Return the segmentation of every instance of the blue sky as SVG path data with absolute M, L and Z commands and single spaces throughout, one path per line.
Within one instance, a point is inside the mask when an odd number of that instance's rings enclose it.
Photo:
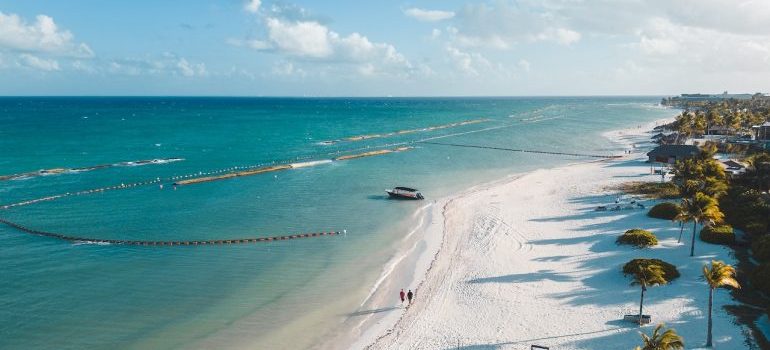
M 127 2 L 84 0 L 53 1 L 33 0 L 0 1 L 0 95 L 146 95 L 343 96 L 526 95 L 575 95 L 674 94 L 682 92 L 767 92 L 770 75 L 770 0 L 612 0 L 376 1 L 299 1 L 241 0 L 135 1 Z

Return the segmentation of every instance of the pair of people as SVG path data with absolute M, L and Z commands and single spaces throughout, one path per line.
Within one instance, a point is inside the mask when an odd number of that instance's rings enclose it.
M 400 298 L 403 306 L 404 300 L 405 302 L 405 297 L 409 299 L 408 300 L 409 305 L 411 305 L 414 295 L 410 288 L 410 290 L 408 290 L 408 294 L 407 292 L 406 294 L 402 288 L 400 292 Z

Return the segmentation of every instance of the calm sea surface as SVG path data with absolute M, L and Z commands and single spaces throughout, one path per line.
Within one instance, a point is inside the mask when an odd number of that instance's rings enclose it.
M 98 238 L 146 240 L 185 240 L 244 238 L 347 229 L 346 236 L 241 245 L 192 247 L 145 247 L 72 243 L 26 234 L 0 225 L 0 349 L 184 348 L 211 347 L 211 339 L 228 338 L 235 344 L 253 343 L 262 348 L 308 347 L 356 309 L 380 273 L 382 265 L 394 254 L 396 242 L 409 231 L 410 217 L 424 203 L 385 200 L 384 189 L 398 185 L 418 187 L 429 200 L 510 174 L 589 159 L 414 143 L 431 137 L 440 142 L 579 153 L 612 154 L 621 151 L 600 133 L 668 117 L 673 112 L 657 106 L 658 97 L 544 98 L 379 98 L 363 99 L 237 98 L 0 98 L 0 176 L 49 169 L 112 165 L 92 170 L 0 180 L 0 205 L 97 188 L 161 179 L 162 189 L 156 184 L 57 199 L 0 211 L 0 217 L 39 230 Z M 413 146 L 408 151 L 174 188 L 171 178 L 232 169 L 324 159 L 399 146 Z M 170 158 L 183 159 L 142 165 L 122 162 Z M 344 138 L 375 134 L 384 136 L 349 142 Z M 433 126 L 447 127 L 389 135 L 395 132 Z M 468 125 L 448 126 L 453 123 L 481 119 L 489 120 Z

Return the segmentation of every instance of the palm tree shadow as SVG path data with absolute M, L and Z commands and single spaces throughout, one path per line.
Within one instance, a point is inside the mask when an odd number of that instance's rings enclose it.
M 610 333 L 620 334 L 626 336 L 626 332 L 631 329 L 619 328 L 611 328 L 602 330 L 577 333 L 557 335 L 553 336 L 518 340 L 504 342 L 485 344 L 476 344 L 458 347 L 453 347 L 453 349 L 471 350 L 492 349 L 498 349 L 506 346 L 523 344 L 529 346 L 533 344 L 539 344 L 547 346 L 549 340 L 552 340 L 569 337 L 574 337 Z
M 469 280 L 466 282 L 471 284 L 488 283 L 511 283 L 532 282 L 536 282 L 545 280 L 549 280 L 557 282 L 565 282 L 572 281 L 576 278 L 570 276 L 556 273 L 552 270 L 540 270 L 540 271 L 529 273 L 504 275 L 492 277 L 478 278 Z

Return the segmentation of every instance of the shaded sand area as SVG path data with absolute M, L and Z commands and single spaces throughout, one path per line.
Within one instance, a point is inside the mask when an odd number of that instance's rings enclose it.
M 677 243 L 678 226 L 668 221 L 648 218 L 644 209 L 597 212 L 595 206 L 614 204 L 619 194 L 610 188 L 627 181 L 659 181 L 659 175 L 650 175 L 650 165 L 644 162 L 651 127 L 614 132 L 606 135 L 624 144 L 644 145 L 622 159 L 593 162 L 534 172 L 471 189 L 455 197 L 432 204 L 423 224 L 425 234 L 408 245 L 408 253 L 387 267 L 386 282 L 381 283 L 357 313 L 353 312 L 349 326 L 360 330 L 350 340 L 337 342 L 351 348 L 396 349 L 529 349 L 531 344 L 548 346 L 552 349 L 631 349 L 640 343 L 639 326 L 622 321 L 623 315 L 638 312 L 639 289 L 620 273 L 622 265 L 633 258 L 659 258 L 676 265 L 682 276 L 666 286 L 651 287 L 645 297 L 645 314 L 652 314 L 653 324 L 640 329 L 649 333 L 657 322 L 666 323 L 684 337 L 688 349 L 697 348 L 706 342 L 708 289 L 701 277 L 701 267 L 713 258 L 735 264 L 728 248 L 697 241 L 695 258 L 689 257 L 689 245 Z M 728 290 L 719 290 L 714 295 L 714 347 L 725 349 L 748 349 L 743 330 L 722 307 L 734 303 Z M 614 244 L 616 237 L 631 227 L 652 230 L 660 240 L 658 247 L 642 250 Z M 417 289 L 415 304 L 408 308 L 399 307 L 397 297 L 398 285 Z M 396 278 L 399 266 L 411 266 L 413 272 Z M 656 203 L 645 199 L 644 204 L 649 208 Z M 691 233 L 686 230 L 684 242 L 688 241 Z

